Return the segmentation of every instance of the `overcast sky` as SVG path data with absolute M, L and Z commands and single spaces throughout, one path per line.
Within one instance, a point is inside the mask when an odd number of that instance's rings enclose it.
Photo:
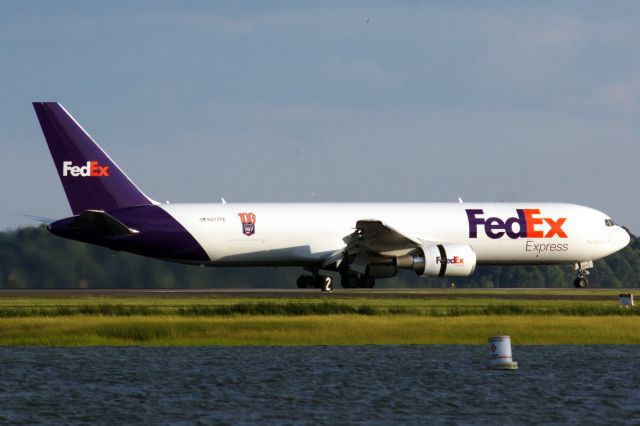
M 584 204 L 606 212 L 635 233 L 640 233 L 640 2 L 372 2 L 282 2 L 208 2 L 25 1 L 0 3 L 0 179 L 0 229 L 32 224 L 15 212 L 58 218 L 71 215 L 30 102 L 37 100 L 60 101 L 121 167 L 152 198 L 174 202 L 261 201 L 456 201 L 459 195 L 466 201 L 554 201 Z

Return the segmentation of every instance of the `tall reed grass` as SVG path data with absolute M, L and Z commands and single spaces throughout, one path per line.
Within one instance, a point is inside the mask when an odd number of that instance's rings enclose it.
M 289 302 L 285 303 L 271 302 L 240 303 L 229 305 L 193 305 L 180 307 L 112 304 L 42 307 L 0 307 L 0 318 L 51 317 L 58 317 L 82 315 L 93 316 L 115 316 L 119 317 L 175 315 L 183 317 L 220 317 L 241 315 L 246 316 L 299 316 L 322 315 L 362 315 L 369 316 L 392 315 L 407 315 L 437 317 L 454 317 L 476 315 L 498 316 L 511 315 L 551 315 L 574 316 L 640 316 L 640 308 L 621 308 L 613 304 L 609 306 L 593 303 L 587 303 L 559 305 L 491 304 L 484 306 L 448 306 L 420 308 L 399 306 L 381 307 L 366 305 L 359 306 L 335 302 L 324 301 L 315 303 Z
M 480 316 L 438 317 L 403 315 L 377 315 L 338 314 L 334 315 L 286 316 L 273 316 L 185 317 L 173 315 L 159 317 L 149 316 L 118 317 L 114 316 L 85 316 L 10 318 L 0 319 L 0 346 L 54 346 L 185 345 L 315 345 L 412 344 L 486 344 L 487 338 L 494 335 L 510 335 L 514 344 L 640 344 L 637 318 L 620 316 L 590 317 L 507 315 L 495 316 Z

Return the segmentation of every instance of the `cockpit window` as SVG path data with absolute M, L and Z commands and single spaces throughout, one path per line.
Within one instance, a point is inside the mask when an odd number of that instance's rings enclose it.
M 605 224 L 607 227 L 611 227 L 615 225 L 612 219 L 605 219 Z

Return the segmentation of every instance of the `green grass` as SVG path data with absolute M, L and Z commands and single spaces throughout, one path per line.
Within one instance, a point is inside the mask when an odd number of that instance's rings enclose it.
M 472 291 L 446 290 L 429 292 L 402 291 L 395 298 L 370 296 L 365 299 L 354 292 L 355 298 L 332 300 L 331 295 L 294 299 L 263 299 L 208 297 L 127 296 L 109 297 L 0 297 L 0 345 L 4 346 L 205 345 L 352 345 L 375 344 L 484 344 L 489 336 L 508 334 L 516 344 L 640 344 L 640 308 L 622 309 L 617 306 L 617 291 L 536 291 L 530 293 L 559 296 L 551 299 L 524 299 L 504 298 L 505 291 L 496 292 L 494 297 L 483 291 L 480 297 Z M 565 297 L 583 294 L 603 296 L 596 300 L 574 299 Z M 411 293 L 425 296 L 417 298 L 404 298 Z M 429 298 L 431 294 L 442 294 L 447 297 Z M 519 290 L 507 294 L 527 294 Z
M 430 289 L 428 290 L 393 290 L 394 298 L 383 297 L 389 291 L 379 290 L 367 290 L 368 297 L 364 297 L 361 290 L 341 291 L 342 295 L 348 295 L 349 299 L 340 299 L 340 302 L 352 305 L 369 305 L 379 307 L 393 307 L 397 306 L 422 308 L 437 306 L 484 306 L 488 303 L 498 304 L 514 302 L 504 296 L 518 297 L 543 295 L 553 297 L 589 296 L 603 298 L 593 303 L 609 304 L 616 301 L 618 294 L 630 290 L 594 289 L 527 290 L 513 289 L 502 290 L 442 289 Z M 100 296 L 62 295 L 63 291 L 56 292 L 50 296 L 15 296 L 5 293 L 0 298 L 0 307 L 41 307 L 100 305 L 106 304 L 163 307 L 181 307 L 195 305 L 229 305 L 262 301 L 276 301 L 280 303 L 294 302 L 299 303 L 316 303 L 323 300 L 333 300 L 332 294 L 325 294 L 320 297 L 294 298 L 279 298 L 275 299 L 224 297 L 224 295 L 210 296 L 176 294 L 172 293 L 156 293 L 143 296 L 135 295 Z M 535 304 L 556 304 L 566 302 L 560 299 L 538 300 L 522 300 L 518 299 L 518 303 Z
M 448 317 L 335 315 L 295 317 L 269 316 L 208 317 L 189 318 L 174 316 L 140 317 L 125 317 L 83 316 L 4 319 L 0 321 L 0 344 L 4 346 L 73 346 L 166 345 L 353 345 L 376 344 L 484 344 L 491 335 L 511 335 L 514 344 L 640 344 L 637 319 L 633 317 L 581 317 L 508 315 L 496 317 L 480 316 Z
M 196 304 L 181 306 L 125 305 L 111 303 L 77 305 L 0 307 L 0 318 L 29 317 L 55 317 L 79 315 L 122 316 L 122 317 L 172 315 L 187 317 L 219 317 L 243 315 L 248 316 L 298 316 L 321 315 L 340 315 L 351 314 L 376 316 L 385 315 L 405 315 L 443 317 L 451 317 L 475 315 L 552 315 L 575 316 L 640 316 L 640 308 L 623 309 L 612 303 L 605 304 L 590 302 L 556 304 L 508 303 L 496 304 L 492 303 L 478 306 L 460 305 L 442 305 L 418 307 L 414 305 L 376 306 L 369 304 L 358 305 L 339 302 L 325 301 L 312 302 L 281 302 L 267 301 L 217 305 L 213 304 Z

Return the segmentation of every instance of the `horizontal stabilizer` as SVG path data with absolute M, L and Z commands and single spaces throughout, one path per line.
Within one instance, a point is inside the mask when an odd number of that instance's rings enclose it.
M 73 219 L 73 221 L 69 223 L 70 226 L 83 229 L 105 237 L 110 237 L 127 235 L 140 233 L 138 231 L 128 227 L 117 219 L 103 211 L 93 210 L 85 210 Z
M 43 224 L 50 224 L 56 221 L 57 219 L 39 216 L 20 213 L 14 213 L 18 215 Z

